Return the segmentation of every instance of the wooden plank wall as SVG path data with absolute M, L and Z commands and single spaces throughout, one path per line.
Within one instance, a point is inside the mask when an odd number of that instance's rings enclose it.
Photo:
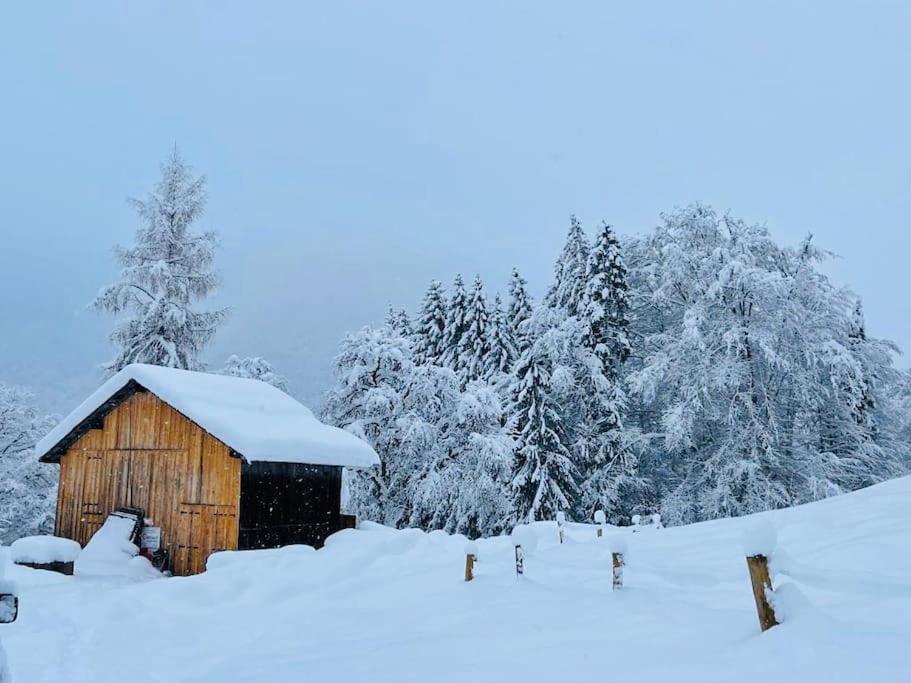
M 204 571 L 207 556 L 216 550 L 237 548 L 241 460 L 232 456 L 226 446 L 149 392 L 138 392 L 111 410 L 105 418 L 103 429 L 90 430 L 70 447 L 60 461 L 61 468 L 55 534 L 85 543 L 116 507 L 129 506 L 142 508 L 155 526 L 162 527 L 162 545 L 168 548 L 174 574 L 185 575 Z

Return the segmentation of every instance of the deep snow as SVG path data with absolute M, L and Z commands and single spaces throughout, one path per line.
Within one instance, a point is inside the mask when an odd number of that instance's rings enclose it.
M 145 581 L 68 577 L 15 566 L 9 573 L 20 585 L 20 620 L 0 629 L 16 683 L 100 683 L 130 681 L 238 682 L 242 681 L 509 682 L 613 680 L 699 682 L 755 682 L 911 681 L 911 477 L 838 498 L 757 516 L 634 533 L 607 527 L 605 539 L 596 539 L 595 526 L 567 524 L 567 542 L 560 547 L 555 523 L 536 524 L 537 548 L 525 557 L 525 577 L 515 578 L 512 537 L 479 540 L 475 581 L 463 582 L 466 539 L 437 532 L 397 531 L 371 525 L 338 533 L 320 552 L 304 547 L 215 555 L 203 576 Z M 759 517 L 769 521 L 778 539 L 772 561 L 780 626 L 760 635 L 743 550 Z M 628 545 L 623 591 L 611 592 L 610 538 L 621 534 Z

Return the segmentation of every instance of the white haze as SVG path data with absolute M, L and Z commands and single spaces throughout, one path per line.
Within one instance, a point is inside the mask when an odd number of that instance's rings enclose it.
M 98 290 L 116 275 L 111 246 L 130 242 L 136 222 L 124 198 L 146 194 L 173 144 L 209 179 L 210 203 L 203 225 L 220 231 L 222 247 L 217 261 L 225 283 L 217 301 L 234 311 L 207 358 L 218 367 L 230 353 L 266 356 L 290 381 L 292 392 L 315 404 L 325 391 L 336 343 L 345 332 L 382 319 L 388 304 L 413 308 L 430 279 L 480 273 L 490 288 L 502 288 L 515 264 L 540 296 L 574 211 L 591 231 L 603 217 L 628 234 L 652 228 L 659 212 L 697 199 L 768 225 L 779 240 L 794 243 L 808 232 L 842 257 L 830 270 L 864 297 L 870 333 L 911 344 L 911 310 L 906 293 L 911 205 L 911 96 L 905 82 L 911 66 L 911 6 L 902 2 L 727 3 L 580 3 L 558 8 L 550 3 L 371 4 L 125 3 L 42 5 L 21 3 L 0 9 L 0 234 L 0 381 L 32 384 L 45 405 L 64 412 L 100 381 L 98 365 L 113 353 L 104 340 L 112 321 L 85 308 Z

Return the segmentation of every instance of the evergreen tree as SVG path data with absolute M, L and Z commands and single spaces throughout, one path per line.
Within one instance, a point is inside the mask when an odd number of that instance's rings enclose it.
M 406 338 L 411 338 L 413 331 L 411 321 L 405 309 L 395 309 L 391 306 L 389 306 L 385 323 L 389 327 L 398 334 Z
M 583 308 L 581 314 L 585 327 L 582 342 L 596 354 L 604 369 L 605 374 L 615 380 L 618 375 L 618 368 L 630 356 L 629 325 L 629 314 L 627 272 L 622 260 L 619 243 L 609 225 L 604 224 L 590 255 Z
M 530 521 L 538 519 L 553 519 L 558 511 L 570 509 L 575 505 L 578 492 L 577 472 L 566 444 L 566 437 L 562 421 L 550 395 L 551 370 L 547 355 L 534 345 L 518 360 L 512 393 L 514 422 L 513 431 L 516 447 L 513 464 L 513 512 L 517 522 Z
M 485 360 L 484 379 L 496 383 L 498 378 L 506 376 L 512 369 L 518 356 L 518 352 L 512 334 L 512 330 L 502 307 L 502 302 L 498 293 L 494 301 L 494 305 L 491 313 L 488 337 L 488 343 L 489 351 Z
M 582 500 L 584 518 L 595 509 L 602 509 L 613 522 L 627 519 L 633 506 L 632 496 L 643 485 L 638 473 L 638 460 L 632 452 L 624 431 L 623 416 L 626 406 L 626 396 L 621 384 L 621 368 L 630 353 L 626 271 L 621 258 L 619 245 L 610 226 L 604 223 L 590 255 L 584 305 L 580 313 L 580 351 L 591 353 L 591 361 L 578 364 L 578 378 L 583 422 L 582 450 L 585 455 L 585 477 Z
M 476 276 L 467 309 L 466 318 L 467 327 L 459 342 L 459 353 L 455 369 L 466 385 L 469 381 L 480 379 L 484 375 L 490 351 L 490 323 L 486 300 L 480 276 Z
M 523 353 L 530 345 L 530 337 L 526 323 L 532 315 L 532 303 L 526 289 L 526 281 L 519 273 L 517 268 L 513 268 L 509 289 L 510 300 L 506 316 L 511 338 L 518 354 Z
M 415 331 L 414 354 L 414 361 L 416 365 L 432 364 L 441 364 L 445 348 L 445 333 L 448 314 L 444 290 L 440 281 L 432 281 L 423 300 Z
M 191 226 L 203 215 L 206 198 L 204 177 L 195 178 L 175 149 L 162 168 L 162 177 L 146 200 L 131 200 L 142 222 L 136 234 L 136 245 L 130 248 L 116 248 L 116 257 L 122 268 L 118 282 L 103 289 L 92 303 L 95 308 L 120 317 L 110 337 L 118 350 L 117 356 L 105 366 L 110 375 L 131 363 L 145 363 L 185 369 L 203 369 L 199 356 L 227 315 L 226 309 L 199 312 L 194 305 L 210 295 L 218 284 L 218 278 L 212 268 L 216 239 L 215 232 L 194 233 Z
M 453 285 L 453 293 L 448 306 L 446 323 L 444 332 L 442 364 L 458 372 L 460 368 L 461 355 L 463 348 L 463 339 L 469 326 L 468 315 L 468 300 L 463 280 L 460 274 L 455 277 Z
M 565 309 L 568 315 L 573 316 L 577 315 L 584 300 L 590 244 L 579 222 L 573 214 L 570 218 L 570 226 L 563 250 L 555 265 L 555 280 L 545 299 L 545 303 L 550 306 Z
M 224 367 L 217 374 L 232 376 L 262 381 L 286 392 L 288 388 L 286 378 L 276 373 L 271 364 L 261 357 L 246 357 L 242 358 L 236 355 L 231 355 L 227 360 Z

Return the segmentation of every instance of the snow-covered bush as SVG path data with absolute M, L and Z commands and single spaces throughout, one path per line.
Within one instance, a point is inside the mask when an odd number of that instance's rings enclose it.
M 265 382 L 283 391 L 287 391 L 288 387 L 286 378 L 276 372 L 270 363 L 261 357 L 246 357 L 242 358 L 236 355 L 231 355 L 227 360 L 224 367 L 218 371 L 218 374 L 250 379 L 254 379 Z

